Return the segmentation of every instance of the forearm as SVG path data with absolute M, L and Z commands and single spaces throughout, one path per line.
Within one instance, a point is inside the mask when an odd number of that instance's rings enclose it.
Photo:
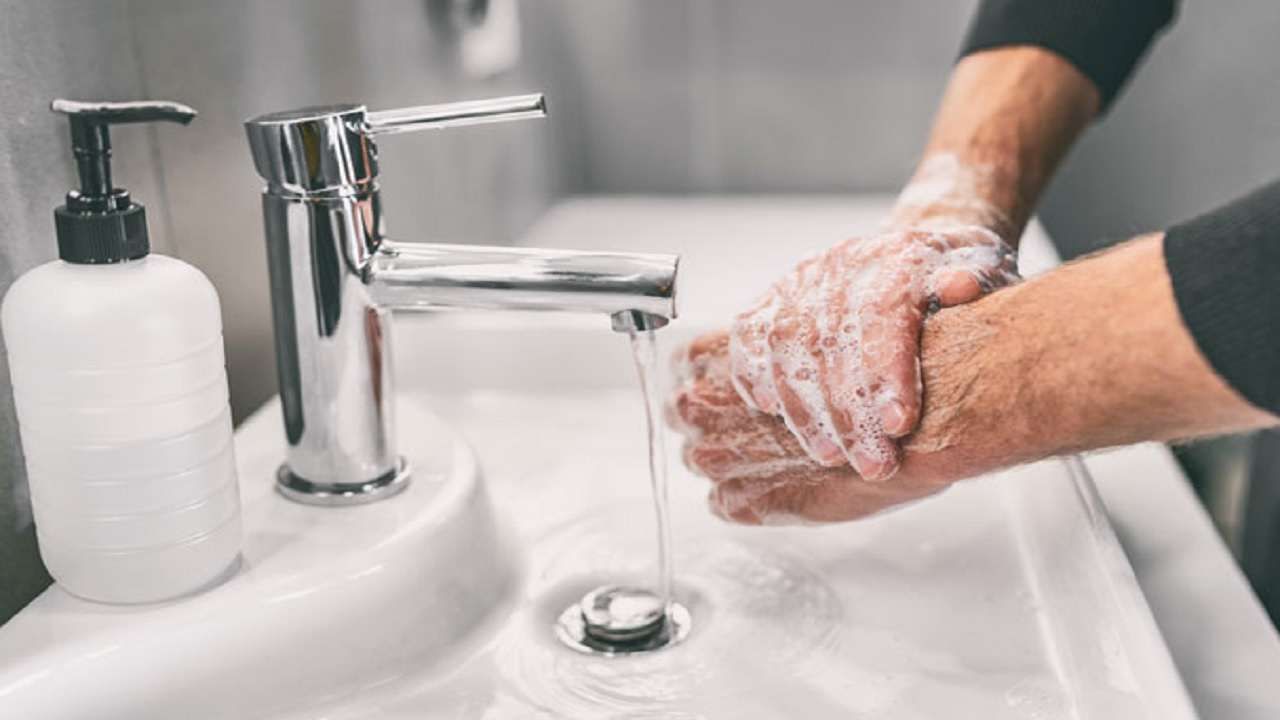
M 936 223 L 976 225 L 990 229 L 1014 246 L 1049 178 L 1068 149 L 1098 111 L 1100 96 L 1092 82 L 1061 57 L 1040 47 L 1002 47 L 970 55 L 957 64 L 945 93 L 919 167 L 900 198 L 890 219 L 893 225 L 906 226 Z
M 963 58 L 955 68 L 922 161 L 891 223 L 976 224 L 993 230 L 1014 246 L 1039 196 L 1061 158 L 1086 125 L 1113 100 L 1156 34 L 1174 18 L 1175 0 L 1096 0 L 1068 2 L 1039 0 L 981 0 L 962 47 Z M 949 184 L 961 202 L 937 202 L 935 196 Z
M 922 425 L 907 443 L 903 472 L 959 478 L 1056 454 L 1121 445 L 1139 441 L 1184 439 L 1272 426 L 1280 420 L 1248 403 L 1210 368 L 1181 320 L 1163 258 L 1161 235 L 1150 235 L 967 305 L 941 312 L 926 325 L 922 349 L 925 395 Z

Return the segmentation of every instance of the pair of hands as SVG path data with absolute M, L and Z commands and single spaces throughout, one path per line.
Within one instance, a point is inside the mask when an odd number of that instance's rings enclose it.
M 995 233 L 981 226 L 935 223 L 890 230 L 847 240 L 799 264 L 735 321 L 731 329 L 699 338 L 674 358 L 678 384 L 670 403 L 669 422 L 686 437 L 683 456 L 688 467 L 712 480 L 711 511 L 730 521 L 752 524 L 840 521 L 861 517 L 942 490 L 951 480 L 936 473 L 898 472 L 903 463 L 902 441 L 920 422 L 923 390 L 918 352 L 925 316 L 938 309 L 966 303 L 1017 279 L 1015 251 Z

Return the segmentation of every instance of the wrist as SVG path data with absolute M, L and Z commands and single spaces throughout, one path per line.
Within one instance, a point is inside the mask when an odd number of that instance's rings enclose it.
M 1005 243 L 1015 248 L 1027 217 L 1016 190 L 1017 174 L 1008 168 L 1006 163 L 977 161 L 948 152 L 928 154 L 914 175 L 900 193 L 886 223 L 888 227 L 896 229 L 919 228 L 979 227 L 994 233 Z
M 1054 429 L 1071 410 L 1063 406 L 1028 402 L 1028 379 L 1036 374 L 1036 353 L 1031 346 L 1004 342 L 1012 331 L 1009 311 L 1023 301 L 1026 285 L 1010 287 L 976 302 L 943 311 L 926 323 L 921 346 L 924 401 L 920 426 L 905 442 L 903 466 L 908 472 L 959 480 L 1057 453 Z
M 1014 247 L 1046 182 L 1071 143 L 1097 112 L 1098 94 L 1091 82 L 1055 53 L 1036 47 L 1007 47 L 968 55 L 957 64 L 944 96 L 920 166 L 908 189 L 929 176 L 939 158 L 952 158 L 960 167 L 970 169 L 966 201 L 975 198 L 1000 213 L 974 212 L 970 202 L 931 202 L 903 214 L 907 222 L 950 215 L 962 222 L 987 226 Z
M 1154 440 L 1169 441 L 1275 425 L 1275 419 L 1241 399 L 1205 362 L 1181 320 L 1163 260 L 1161 234 L 1138 237 L 1104 254 L 1069 264 L 1026 283 L 1003 289 L 975 302 L 942 311 L 926 322 L 920 346 L 924 399 L 920 428 L 904 443 L 903 470 L 954 480 L 1050 456 Z

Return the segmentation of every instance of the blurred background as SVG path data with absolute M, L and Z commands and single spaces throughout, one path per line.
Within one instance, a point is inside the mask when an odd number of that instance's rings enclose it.
M 911 172 L 973 6 L 973 0 L 384 0 L 0 0 L 0 293 L 21 273 L 56 256 L 51 212 L 74 182 L 65 121 L 46 110 L 50 99 L 173 99 L 191 104 L 202 113 L 192 127 L 127 127 L 114 132 L 116 179 L 149 207 L 153 247 L 197 265 L 212 278 L 222 298 L 233 410 L 240 421 L 276 391 L 258 190 L 240 123 L 250 115 L 305 105 L 357 101 L 376 109 L 543 89 L 550 99 L 550 121 L 402 137 L 386 143 L 380 158 L 390 234 L 404 239 L 510 243 L 561 197 L 586 194 L 696 194 L 893 192 Z M 1188 4 L 1116 107 L 1075 149 L 1042 203 L 1041 218 L 1066 258 L 1191 217 L 1274 177 L 1280 162 L 1280 95 L 1270 91 L 1279 54 L 1274 0 L 1218 0 Z M 1269 594 L 1265 569 L 1279 543 L 1280 490 L 1280 452 L 1261 436 L 1203 443 L 1177 450 L 1203 499 L 1275 616 L 1280 598 Z M 36 552 L 4 357 L 0 351 L 0 622 L 49 583 Z

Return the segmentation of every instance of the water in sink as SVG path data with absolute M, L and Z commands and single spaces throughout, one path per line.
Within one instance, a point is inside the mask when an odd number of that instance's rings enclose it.
M 1161 686 L 1142 646 L 1131 656 L 1129 612 L 1117 612 L 1116 572 L 1098 560 L 1095 512 L 1080 488 L 1055 461 L 960 485 L 923 504 L 856 523 L 819 527 L 740 528 L 717 520 L 705 509 L 706 483 L 680 466 L 675 448 L 668 448 L 676 598 L 692 613 L 693 630 L 684 641 L 659 651 L 608 657 L 569 650 L 551 631 L 558 615 L 595 588 L 608 584 L 656 590 L 653 494 L 646 479 L 643 410 L 624 343 L 586 323 L 580 333 L 534 333 L 514 339 L 505 329 L 490 373 L 472 363 L 463 368 L 473 390 L 432 396 L 433 406 L 475 444 L 500 524 L 511 534 L 519 578 L 472 645 L 442 659 L 441 667 L 399 688 L 361 697 L 333 720 L 452 718 L 669 718 L 890 717 L 914 720 L 956 716 L 1014 720 L 1090 717 L 1185 717 L 1179 713 L 1148 713 L 1143 688 Z M 656 339 L 662 343 L 684 329 L 672 327 Z

